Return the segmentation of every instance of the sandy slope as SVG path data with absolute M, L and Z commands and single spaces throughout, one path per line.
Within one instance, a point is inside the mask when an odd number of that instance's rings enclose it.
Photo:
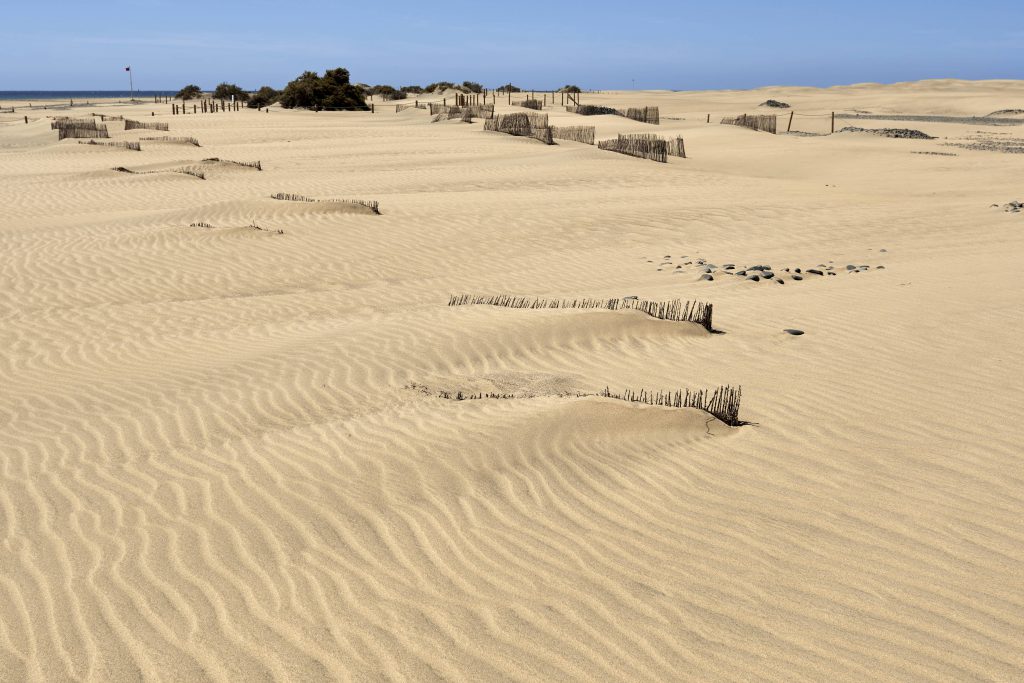
M 1021 473 L 1024 216 L 990 207 L 1023 197 L 1024 156 L 943 146 L 977 133 L 978 125 L 858 123 L 867 127 L 910 126 L 941 137 L 930 142 L 865 136 L 777 137 L 705 122 L 776 97 L 811 115 L 838 110 L 975 115 L 1024 106 L 1024 83 L 934 83 L 710 93 L 604 93 L 585 102 L 661 106 L 664 133 L 685 135 L 690 158 L 657 165 L 570 143 L 549 147 L 460 124 L 429 124 L 423 111 L 369 115 L 271 111 L 174 118 L 152 105 L 103 109 L 171 123 L 171 134 L 196 136 L 203 148 L 148 142 L 140 153 L 58 142 L 42 112 L 0 118 L 0 680 L 38 680 L 1020 680 L 1024 674 L 1024 477 Z M 630 312 L 446 307 L 447 296 L 460 291 L 554 296 L 696 298 L 713 302 L 719 335 Z M 730 428 L 699 413 L 570 396 L 609 387 L 702 387 L 741 383 L 748 427 Z M 796 268 L 834 263 L 840 275 L 754 284 L 732 275 L 701 283 L 692 259 Z M 178 173 L 123 174 L 112 166 L 158 170 L 198 164 L 207 157 L 262 162 L 264 171 L 208 164 L 206 181 Z M 269 199 L 277 191 L 327 198 L 380 199 L 382 214 Z M 559 123 L 597 124 L 600 137 L 651 128 L 616 116 L 589 119 L 553 112 Z M 521 394 L 516 400 L 447 401 L 408 386 Z M 845 264 L 871 265 L 869 272 L 846 274 Z M 1024 138 L 1017 127 L 987 130 Z

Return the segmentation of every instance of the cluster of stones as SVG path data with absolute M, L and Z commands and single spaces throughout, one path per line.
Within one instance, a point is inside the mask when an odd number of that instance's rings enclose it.
M 679 274 L 686 272 L 684 266 L 694 266 L 701 272 L 699 281 L 714 281 L 716 276 L 729 276 L 738 277 L 751 282 L 774 282 L 785 285 L 787 281 L 801 281 L 808 277 L 822 277 L 835 276 L 841 272 L 852 274 L 885 269 L 882 265 L 871 266 L 867 265 L 847 264 L 844 269 L 828 264 L 819 264 L 813 268 L 787 267 L 777 270 L 770 265 L 762 264 L 739 268 L 733 263 L 727 263 L 719 266 L 700 258 L 697 258 L 675 266 L 672 272 Z M 668 266 L 672 266 L 671 257 L 667 254 L 657 270 L 662 271 Z

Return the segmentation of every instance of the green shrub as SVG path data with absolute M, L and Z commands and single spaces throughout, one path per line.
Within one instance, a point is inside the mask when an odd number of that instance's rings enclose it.
M 420 94 L 424 92 L 424 90 L 422 87 L 414 85 L 409 85 L 400 87 L 400 91 L 411 94 Z
M 523 92 L 520 88 L 510 83 L 499 87 L 498 90 L 505 92 L 509 92 L 516 93 Z
M 454 83 L 445 81 L 438 82 L 432 83 L 424 87 L 424 92 L 430 93 L 441 90 L 452 89 L 456 87 Z
M 237 85 L 221 82 L 215 89 L 212 95 L 213 99 L 222 100 L 231 100 L 233 95 L 236 101 L 245 102 L 249 99 L 249 94 Z
M 250 108 L 260 108 L 268 106 L 278 100 L 281 95 L 281 92 L 269 86 L 263 86 L 249 97 L 247 105 Z
M 462 87 L 466 90 L 473 93 L 479 93 L 483 92 L 483 86 L 479 83 L 474 82 L 470 81 L 463 81 Z
M 190 84 L 181 89 L 176 95 L 176 98 L 184 100 L 199 98 L 202 94 L 202 90 L 198 85 Z
M 365 92 L 350 83 L 348 70 L 343 68 L 326 70 L 322 77 L 315 72 L 307 71 L 286 85 L 281 94 L 279 101 L 283 108 L 304 108 L 316 110 L 327 109 L 347 109 L 370 110 L 365 101 Z
M 575 85 L 566 85 L 559 89 L 559 92 L 572 93 L 582 93 L 581 89 Z

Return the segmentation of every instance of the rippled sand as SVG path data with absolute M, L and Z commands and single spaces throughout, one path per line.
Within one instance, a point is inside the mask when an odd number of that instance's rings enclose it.
M 1024 663 L 1023 316 L 1024 217 L 991 206 L 1024 199 L 1024 156 L 946 146 L 976 136 L 1024 138 L 1024 128 L 866 120 L 836 125 L 921 128 L 937 140 L 897 140 L 868 135 L 776 136 L 713 123 L 773 97 L 795 106 L 794 131 L 829 132 L 832 110 L 968 116 L 1021 106 L 1024 82 L 931 83 L 708 93 L 607 93 L 584 96 L 584 103 L 660 106 L 662 126 L 549 110 L 558 125 L 597 125 L 599 140 L 623 131 L 684 135 L 690 159 L 657 164 L 570 142 L 551 147 L 457 122 L 431 124 L 424 110 L 367 114 L 270 111 L 172 117 L 168 105 L 104 106 L 94 111 L 169 123 L 171 136 L 195 136 L 203 147 L 144 141 L 140 152 L 57 141 L 43 110 L 0 116 L 0 680 L 241 680 L 1020 680 Z M 712 301 L 718 334 L 628 311 L 447 307 L 448 295 L 458 293 Z M 744 427 L 729 427 L 705 414 L 576 395 L 605 389 L 711 387 L 742 384 Z M 721 274 L 702 282 L 697 262 L 771 265 L 785 285 Z M 380 200 L 380 216 L 352 204 L 275 201 L 277 191 L 324 199 Z M 511 393 L 516 399 L 449 401 L 437 391 Z M 110 125 L 113 141 L 165 135 Z M 263 171 L 202 159 L 262 162 Z M 838 275 L 805 275 L 822 263 Z M 206 179 L 171 171 L 200 168 Z

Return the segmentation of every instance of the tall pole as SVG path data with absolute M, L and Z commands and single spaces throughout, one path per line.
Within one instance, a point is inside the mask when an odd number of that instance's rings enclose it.
M 133 76 L 130 65 L 125 69 L 129 72 L 130 86 L 130 101 L 134 100 Z

